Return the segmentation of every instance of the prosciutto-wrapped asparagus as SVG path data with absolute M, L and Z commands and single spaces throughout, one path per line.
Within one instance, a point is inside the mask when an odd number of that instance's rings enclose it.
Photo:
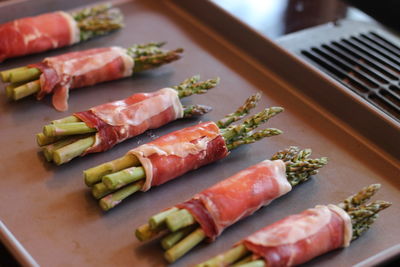
M 232 123 L 246 116 L 260 98 L 258 94 L 248 98 L 243 106 L 233 113 L 228 115 L 217 123 L 210 121 L 176 131 L 161 137 L 131 150 L 123 157 L 84 171 L 85 183 L 92 188 L 92 192 L 95 198 L 100 199 L 99 204 L 103 210 L 109 210 L 117 205 L 128 196 L 138 191 L 148 191 L 151 187 L 163 184 L 182 175 L 187 172 L 226 157 L 231 150 L 243 144 L 249 144 L 263 138 L 280 134 L 280 129 L 268 128 L 257 132 L 253 132 L 258 126 L 284 110 L 280 107 L 267 108 L 261 112 L 245 120 L 240 124 L 232 125 Z
M 68 108 L 68 98 L 70 89 L 79 88 L 92 85 L 103 82 L 119 79 L 130 76 L 135 72 L 151 69 L 176 60 L 180 58 L 181 49 L 167 51 L 160 48 L 165 43 L 151 43 L 142 45 L 135 45 L 127 49 L 120 47 L 114 47 L 98 48 L 75 52 L 68 53 L 58 56 L 45 58 L 42 62 L 15 69 L 0 72 L 3 82 L 11 82 L 6 87 L 6 94 L 10 99 L 17 100 L 35 94 L 38 100 L 42 99 L 46 94 L 53 94 L 52 101 L 54 107 L 59 111 L 66 111 Z
M 319 205 L 314 208 L 308 209 L 298 214 L 289 216 L 262 229 L 249 236 L 237 244 L 230 250 L 196 266 L 199 267 L 238 266 L 246 267 L 287 266 L 295 266 L 306 262 L 318 256 L 341 247 L 348 247 L 352 241 L 356 239 L 364 233 L 372 224 L 377 219 L 378 213 L 392 204 L 385 201 L 375 201 L 371 203 L 366 203 L 381 186 L 378 184 L 373 184 L 363 189 L 358 193 L 350 197 L 344 201 L 336 205 Z
M 158 128 L 172 121 L 182 118 L 188 118 L 194 116 L 199 116 L 211 111 L 211 107 L 200 105 L 183 106 L 179 99 L 194 94 L 201 94 L 214 87 L 218 84 L 219 78 L 203 81 L 199 81 L 199 76 L 194 76 L 184 81 L 180 85 L 161 89 L 152 93 L 140 93 L 134 94 L 124 99 L 100 105 L 85 111 L 75 113 L 71 116 L 54 121 L 50 124 L 44 126 L 42 133 L 37 134 L 38 145 L 42 147 L 45 156 L 48 161 L 53 161 L 58 165 L 65 163 L 78 156 L 83 156 L 90 153 L 101 152 L 108 150 L 117 144 L 142 133 L 150 129 Z
M 277 153 L 269 160 L 265 160 L 238 173 L 197 194 L 191 199 L 155 215 L 150 218 L 148 224 L 140 226 L 136 231 L 136 235 L 139 240 L 144 241 L 160 233 L 169 233 L 160 241 L 166 251 L 165 256 L 169 262 L 173 262 L 184 255 L 192 248 L 206 238 L 210 241 L 215 240 L 224 230 L 238 221 L 252 214 L 262 207 L 267 205 L 272 201 L 291 191 L 292 187 L 308 180 L 312 174 L 316 174 L 318 169 L 324 166 L 327 162 L 327 158 L 312 159 L 308 158 L 311 154 L 311 149 L 300 150 L 295 146 Z M 195 237 L 194 241 L 189 237 L 193 234 Z
M 19 19 L 0 25 L 0 62 L 8 58 L 16 57 L 45 51 L 75 44 L 97 36 L 106 34 L 123 26 L 122 22 L 123 17 L 119 9 L 113 8 L 111 4 L 103 4 L 70 13 L 60 11 L 48 13 L 33 17 L 28 17 Z

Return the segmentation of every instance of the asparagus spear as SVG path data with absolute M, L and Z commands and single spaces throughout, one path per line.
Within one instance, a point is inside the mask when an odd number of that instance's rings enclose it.
M 352 240 L 354 240 L 361 236 L 376 220 L 380 211 L 389 207 L 391 203 L 384 201 L 375 201 L 369 204 L 365 204 L 380 188 L 380 184 L 373 184 L 364 188 L 359 192 L 340 203 L 337 205 L 348 213 L 352 222 L 353 236 Z M 247 263 L 240 265 L 237 264 L 243 260 L 239 260 L 243 255 L 247 255 L 251 253 L 243 244 L 241 244 L 228 251 L 197 265 L 195 267 L 203 267 L 232 266 L 244 266 L 246 267 L 269 266 L 263 259 L 258 259 L 254 260 L 255 255 L 251 256 L 253 260 Z M 292 158 L 291 153 L 293 150 L 288 149 L 275 156 L 285 158 Z M 238 256 L 232 258 L 232 252 L 239 247 L 243 249 L 242 255 L 234 254 Z
M 147 43 L 149 44 L 135 45 L 127 49 L 129 55 L 133 58 L 135 63 L 133 72 L 139 72 L 155 68 L 179 59 L 183 49 L 180 48 L 175 50 L 165 50 L 160 48 L 165 43 Z M 10 82 L 7 93 L 14 100 L 18 100 L 20 99 L 36 93 L 40 91 L 40 83 L 38 79 L 42 72 L 38 68 L 30 67 L 21 67 L 0 72 L 3 82 Z M 218 81 L 210 80 L 200 84 L 203 85 L 208 85 L 210 88 L 216 85 L 211 83 L 218 83 Z M 92 34 L 97 31 L 88 31 Z M 194 93 L 204 93 L 204 91 L 200 92 L 193 92 Z
M 58 149 L 53 152 L 53 161 L 58 165 L 60 165 L 67 162 L 76 157 L 80 155 L 89 148 L 95 143 L 95 135 L 87 137 L 78 140 L 72 143 Z
M 99 204 L 102 209 L 106 211 L 114 207 L 127 197 L 138 191 L 143 187 L 144 181 L 138 181 L 138 182 L 131 184 L 128 185 L 119 190 L 104 197 L 99 201 Z
M 204 232 L 201 228 L 197 228 L 196 230 L 192 232 L 188 235 L 182 240 L 172 247 L 167 250 L 164 255 L 165 258 L 171 263 L 175 261 L 181 257 L 198 244 L 206 237 Z
M 151 230 L 149 224 L 144 224 L 146 225 L 143 225 L 137 229 L 136 228 L 135 234 L 139 241 L 145 241 L 153 238 L 159 234 L 161 232 L 157 231 Z
M 202 267 L 221 266 L 228 266 L 234 263 L 244 257 L 250 253 L 247 249 L 243 244 L 241 244 L 232 248 L 224 253 L 217 256 L 208 260 L 207 261 L 197 265 L 197 267 Z
M 167 250 L 171 248 L 180 241 L 188 235 L 194 230 L 195 230 L 195 226 L 193 225 L 174 232 L 172 232 L 166 236 L 161 240 L 161 244 L 164 249 Z
M 38 145 L 42 147 L 43 146 L 51 144 L 58 141 L 62 139 L 64 137 L 58 137 L 60 136 L 54 137 L 48 137 L 43 134 L 43 133 L 40 133 L 36 134 L 36 140 Z
M 217 126 L 222 129 L 227 127 L 233 123 L 245 117 L 257 104 L 261 97 L 262 96 L 258 93 L 254 95 L 253 95 L 247 99 L 243 105 L 239 107 L 236 111 L 227 115 L 222 119 L 216 122 Z

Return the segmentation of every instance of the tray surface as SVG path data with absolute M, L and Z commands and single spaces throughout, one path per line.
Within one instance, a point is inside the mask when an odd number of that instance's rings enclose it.
M 277 151 L 291 145 L 313 148 L 315 157 L 326 156 L 331 160 L 313 179 L 228 229 L 213 244 L 201 244 L 172 266 L 186 266 L 195 264 L 229 248 L 232 244 L 265 225 L 318 204 L 336 203 L 368 184 L 379 182 L 383 186 L 376 198 L 394 202 L 393 206 L 382 214 L 370 231 L 346 249 L 334 251 L 309 262 L 308 266 L 349 266 L 364 260 L 399 243 L 400 229 L 398 225 L 400 218 L 399 169 L 382 158 L 312 107 L 303 102 L 290 92 L 297 88 L 288 88 L 282 78 L 264 69 L 257 67 L 241 52 L 232 48 L 227 42 L 168 2 L 138 0 L 123 3 L 119 6 L 124 13 L 126 26 L 123 30 L 76 46 L 22 58 L 8 60 L 0 65 L 1 70 L 38 61 L 47 56 L 102 46 L 120 45 L 126 47 L 131 44 L 166 40 L 168 48 L 182 47 L 186 50 L 183 59 L 162 68 L 125 79 L 77 90 L 70 95 L 68 112 L 63 114 L 53 110 L 48 97 L 43 103 L 31 98 L 15 103 L 5 101 L 4 89 L 0 93 L 0 110 L 1 140 L 0 169 L 3 176 L 0 182 L 0 215 L 3 222 L 38 263 L 43 266 L 128 266 L 162 266 L 167 265 L 162 256 L 162 250 L 157 241 L 141 244 L 134 237 L 134 228 L 146 222 L 148 217 L 160 210 L 185 200 L 197 192 L 249 166 L 269 157 Z M 249 95 L 261 90 L 263 97 L 256 111 L 268 106 L 283 106 L 286 111 L 270 121 L 267 126 L 282 129 L 284 133 L 235 150 L 225 159 L 192 172 L 146 193 L 138 193 L 108 213 L 102 212 L 83 183 L 82 170 L 121 156 L 130 149 L 174 130 L 196 124 L 199 120 L 187 120 L 177 121 L 124 142 L 108 152 L 86 156 L 59 167 L 47 163 L 37 147 L 34 136 L 47 121 L 106 102 L 123 98 L 137 92 L 150 92 L 169 85 L 173 85 L 194 74 L 201 74 L 202 78 L 221 77 L 221 84 L 207 94 L 184 99 L 183 103 L 201 103 L 213 106 L 215 110 L 201 120 L 217 120 L 237 107 Z M 5 13 L 6 9 L 0 9 L 0 14 Z

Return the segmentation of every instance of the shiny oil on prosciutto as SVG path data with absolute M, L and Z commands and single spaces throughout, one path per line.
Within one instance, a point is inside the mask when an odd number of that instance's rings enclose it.
M 128 152 L 136 156 L 139 160 L 145 170 L 146 178 L 144 185 L 141 190 L 145 191 L 149 190 L 152 186 L 156 186 L 167 182 L 189 171 L 223 158 L 228 155 L 228 150 L 219 128 L 214 122 L 205 122 L 194 126 L 185 128 L 165 135 L 149 143 L 140 146 Z
M 0 25 L 0 62 L 8 58 L 26 55 L 36 53 L 69 45 L 79 42 L 79 37 L 80 31 L 75 20 L 66 12 L 58 11 L 37 16 L 19 19 Z
M 67 102 L 70 89 L 93 85 L 102 82 L 118 79 L 132 75 L 134 63 L 133 59 L 126 53 L 126 49 L 119 47 L 109 47 L 105 48 L 99 48 L 69 53 L 58 56 L 46 58 L 40 63 L 29 65 L 38 68 L 42 71 L 40 78 L 41 89 L 37 95 L 38 100 L 42 98 L 47 94 L 53 93 L 52 103 L 57 110 L 64 111 L 68 109 L 68 104 Z
M 267 205 L 275 199 L 289 192 L 292 188 L 286 177 L 286 172 L 285 163 L 280 160 L 264 160 L 220 182 L 196 195 L 190 200 L 180 204 L 176 207 L 187 209 L 193 216 L 202 228 L 209 240 L 213 240 L 222 233 L 223 230 L 243 218 L 252 214 L 263 206 Z
M 298 265 L 327 252 L 342 247 L 347 247 L 350 243 L 352 236 L 352 229 L 351 220 L 348 214 L 342 209 L 335 205 L 321 205 L 314 208 L 305 210 L 301 213 L 289 216 L 266 227 L 256 232 L 245 239 L 242 243 L 251 251 L 256 255 L 264 258 L 267 265 L 272 267 L 279 266 L 293 266 Z
M 86 111 L 74 113 L 74 116 L 78 117 L 90 127 L 97 129 L 95 144 L 84 152 L 83 156 L 90 153 L 106 151 L 115 145 L 127 139 L 139 135 L 147 130 L 157 128 L 179 118 L 183 118 L 183 108 L 178 95 L 177 91 L 171 88 L 164 88 L 152 93 L 141 93 L 135 94 L 125 99 L 108 103 L 94 107 Z

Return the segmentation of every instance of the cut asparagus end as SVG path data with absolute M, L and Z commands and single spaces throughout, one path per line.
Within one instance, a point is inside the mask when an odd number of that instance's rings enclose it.
M 58 165 L 64 164 L 65 163 L 80 155 L 94 144 L 95 140 L 95 136 L 88 136 L 90 137 L 83 138 L 63 147 L 53 152 L 53 161 Z
M 5 86 L 5 90 L 6 96 L 9 100 L 14 100 L 14 92 L 15 88 L 16 88 L 24 84 L 25 83 L 12 83 Z
M 102 164 L 86 170 L 83 172 L 85 184 L 90 187 L 99 182 L 101 182 L 103 176 L 108 174 L 122 170 L 130 167 L 139 166 L 140 162 L 137 157 L 129 153 L 117 159 Z
M 173 212 L 166 217 L 166 224 L 168 228 L 171 232 L 174 232 L 178 230 L 193 224 L 197 222 L 196 221 L 189 211 L 185 209 L 181 209 Z
M 170 233 L 161 240 L 161 244 L 164 249 L 167 250 L 174 246 L 176 244 L 196 229 L 196 226 L 194 225 L 187 227 L 175 232 L 171 233 Z
M 106 196 L 102 198 L 99 202 L 100 207 L 105 211 L 107 211 L 113 208 L 122 202 L 124 199 L 140 190 L 143 187 L 144 181 L 138 181 L 138 182 L 128 185 L 122 188 L 117 191 Z
M 64 137 L 48 137 L 43 134 L 44 133 L 39 133 L 37 134 L 36 135 L 36 139 L 37 143 L 39 146 L 43 146 L 51 144 L 57 141 L 62 139 Z
M 70 136 L 72 137 L 65 138 L 60 140 L 56 142 L 43 147 L 42 150 L 45 156 L 46 160 L 50 162 L 51 161 L 53 160 L 53 152 L 65 146 L 70 144 L 79 139 L 79 138 L 75 136 Z
M 97 131 L 97 129 L 88 127 L 86 123 L 84 122 L 72 122 L 70 123 L 66 123 L 52 124 L 46 125 L 43 127 L 43 131 L 44 135 L 49 137 L 58 136 L 64 136 L 81 134 L 92 133 Z
M 72 115 L 70 116 L 69 116 L 56 120 L 51 121 L 51 124 L 59 124 L 66 123 L 81 122 L 81 120 L 77 117 L 73 115 Z
M 166 251 L 164 255 L 165 259 L 170 263 L 172 263 L 183 256 L 184 255 L 203 240 L 207 237 L 206 236 L 204 232 L 201 228 L 198 228 L 175 245 L 171 248 Z
M 151 218 L 150 216 L 149 222 L 150 228 L 154 230 L 157 229 L 161 228 L 165 223 L 165 221 L 168 216 L 176 211 L 178 211 L 178 208 L 174 207 L 154 215 Z
M 40 81 L 38 80 L 30 82 L 29 82 L 15 88 L 14 89 L 12 93 L 12 99 L 16 101 L 28 96 L 36 93 L 40 91 Z
M 0 72 L 0 76 L 2 81 L 5 83 L 10 82 L 10 79 L 11 73 L 16 72 L 23 70 L 25 70 L 29 68 L 25 66 L 21 67 L 19 67 L 3 71 Z
M 108 189 L 106 185 L 103 183 L 102 182 L 95 184 L 92 188 L 92 194 L 95 199 L 100 199 L 105 196 L 113 192 L 113 190 Z
M 147 224 L 146 224 L 137 228 L 135 232 L 135 235 L 139 241 L 143 241 L 141 242 L 147 241 L 155 237 L 159 234 L 159 232 L 152 230 L 151 230 L 149 225 Z
M 250 253 L 247 249 L 243 244 L 240 244 L 223 253 L 223 254 L 218 255 L 204 262 L 197 265 L 195 266 L 198 267 L 204 267 L 229 266 Z
M 118 172 L 117 172 L 103 176 L 102 181 L 106 186 L 108 189 L 113 190 L 120 188 L 128 184 L 145 178 L 145 171 L 143 167 L 131 167 Z
M 15 83 L 28 82 L 38 79 L 41 74 L 41 71 L 37 68 L 32 68 L 28 67 L 28 68 L 17 70 L 14 71 L 10 73 L 9 80 L 11 83 Z
M 266 267 L 266 264 L 264 260 L 256 260 L 240 265 L 237 266 L 244 267 Z
M 233 264 L 232 267 L 237 267 L 249 262 L 253 261 L 253 255 L 251 254 L 247 256 L 246 256 Z

